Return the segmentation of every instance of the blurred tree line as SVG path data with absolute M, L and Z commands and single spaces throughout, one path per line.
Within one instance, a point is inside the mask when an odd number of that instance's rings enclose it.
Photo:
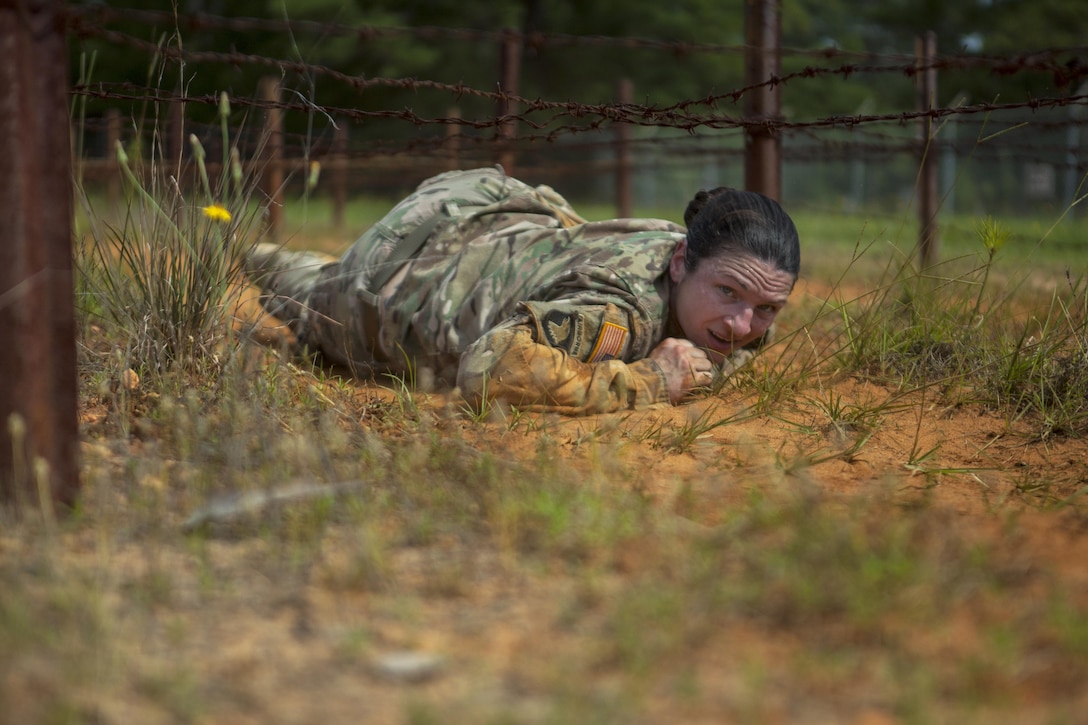
M 154 22 L 126 9 L 129 0 L 105 5 L 122 11 L 107 26 L 140 41 L 198 52 L 246 54 L 291 63 L 316 64 L 359 79 L 417 79 L 495 92 L 500 79 L 500 29 L 515 29 L 523 34 L 519 96 L 530 99 L 587 104 L 615 103 L 619 78 L 632 81 L 634 103 L 660 107 L 727 94 L 744 85 L 744 0 L 592 0 L 143 0 L 137 10 L 162 10 Z M 782 0 L 783 73 L 856 65 L 860 70 L 794 79 L 782 87 L 784 120 L 798 122 L 859 114 L 895 114 L 915 108 L 914 78 L 903 72 L 865 72 L 864 66 L 911 66 L 917 35 L 933 30 L 940 56 L 967 59 L 1032 57 L 1048 61 L 1046 69 L 1023 70 L 1016 62 L 999 71 L 989 64 L 939 71 L 937 105 L 1007 103 L 1085 93 L 1088 63 L 1082 30 L 1088 26 L 1088 3 L 1083 0 L 906 0 Z M 72 33 L 72 82 L 126 83 L 191 96 L 255 98 L 262 76 L 282 74 L 283 100 L 311 107 L 312 113 L 286 113 L 288 156 L 327 152 L 335 122 L 323 109 L 381 112 L 406 110 L 423 119 L 445 118 L 454 106 L 466 122 L 490 123 L 496 114 L 495 100 L 423 87 L 355 86 L 318 73 L 249 62 L 155 61 L 147 50 L 88 34 Z M 783 143 L 798 164 L 789 170 L 787 195 L 793 199 L 833 197 L 849 207 L 876 201 L 899 205 L 913 184 L 917 165 L 912 152 L 882 153 L 883 148 L 911 147 L 914 126 L 893 122 L 850 129 L 792 130 Z M 957 186 L 960 206 L 1022 198 L 1022 159 L 1051 163 L 1060 199 L 1076 184 L 1077 166 L 1067 166 L 1076 129 L 1063 126 L 1081 106 L 1038 112 L 1026 109 L 998 118 L 987 113 L 956 117 L 941 137 L 962 145 L 958 158 L 972 157 L 979 169 Z M 653 144 L 653 152 L 641 156 L 636 197 L 680 205 L 668 195 L 701 183 L 743 184 L 740 132 L 643 127 L 637 134 Z M 366 158 L 413 149 L 418 156 L 441 146 L 448 126 L 369 116 L 349 124 L 353 157 Z M 610 159 L 610 135 L 566 134 L 562 144 L 525 143 L 519 159 L 533 165 L 533 155 L 558 177 L 537 179 L 574 192 L 601 182 L 584 173 L 587 159 Z M 151 103 L 113 99 L 87 101 L 89 117 L 112 106 L 137 122 L 167 111 Z M 186 20 L 191 14 L 265 20 L 261 29 L 230 29 Z M 694 114 L 742 115 L 744 102 L 727 99 L 691 106 Z M 207 143 L 216 144 L 214 104 L 186 108 L 187 121 L 208 124 Z M 993 164 L 977 152 L 977 138 L 1000 135 L 1003 148 L 993 148 Z M 237 105 L 237 124 L 256 137 L 260 123 Z M 462 128 L 486 150 L 495 128 Z M 580 118 L 564 117 L 557 123 L 579 125 L 601 120 L 592 110 Z M 352 34 L 331 32 L 326 24 L 382 31 Z M 1027 119 L 1033 124 L 1015 136 L 994 131 L 1016 127 Z M 106 152 L 100 135 L 87 146 L 96 156 Z M 522 136 L 540 136 L 545 130 L 520 126 Z M 667 50 L 638 40 L 666 41 Z M 547 124 L 549 116 L 537 113 L 532 119 Z M 827 57 L 811 51 L 844 51 Z M 635 39 L 625 44 L 598 38 Z M 687 44 L 716 46 L 710 52 Z
M 344 73 L 365 77 L 417 78 L 494 91 L 499 74 L 498 43 L 404 34 L 370 38 L 305 33 L 302 21 L 313 20 L 350 26 L 401 27 L 433 26 L 482 30 L 519 29 L 530 39 L 536 34 L 626 37 L 733 46 L 744 44 L 744 0 L 593 0 L 355 0 L 143 0 L 140 9 L 285 20 L 293 30 L 238 32 L 208 27 L 193 31 L 126 21 L 115 25 L 134 37 L 197 51 L 230 51 L 328 66 Z M 935 30 L 940 54 L 995 56 L 1083 44 L 1088 8 L 1084 0 L 886 0 L 876 3 L 842 0 L 785 0 L 782 4 L 784 73 L 815 65 L 889 63 L 888 54 L 910 56 L 918 33 Z M 688 52 L 607 45 L 572 45 L 530 41 L 522 51 L 521 96 L 602 104 L 614 100 L 618 77 L 632 79 L 636 102 L 663 105 L 725 93 L 743 85 L 743 56 L 733 52 Z M 97 39 L 73 37 L 73 79 L 86 52 L 98 54 L 92 80 L 122 80 L 176 90 L 183 84 L 190 95 L 226 91 L 235 96 L 255 96 L 258 78 L 272 69 L 250 65 L 190 64 L 182 69 L 152 67 L 146 52 Z M 786 85 L 782 97 L 789 120 L 855 112 L 863 101 L 874 111 L 901 110 L 913 106 L 913 81 L 903 74 L 851 75 L 805 79 Z M 411 107 L 421 116 L 441 115 L 455 99 L 443 93 L 374 88 L 358 91 L 343 83 L 315 76 L 284 78 L 285 86 L 324 106 L 374 109 Z M 1073 93 L 1078 84 L 1049 72 L 1000 75 L 979 68 L 940 85 L 947 95 L 964 92 L 974 103 L 1030 95 L 1041 97 Z M 789 53 L 789 49 L 813 50 L 830 47 L 871 55 L 827 60 Z M 492 114 L 492 104 L 462 97 L 467 116 Z M 1072 53 L 1062 58 L 1075 82 L 1088 58 Z

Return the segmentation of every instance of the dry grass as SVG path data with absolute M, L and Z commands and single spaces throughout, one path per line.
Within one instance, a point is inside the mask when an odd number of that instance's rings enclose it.
M 300 721 L 437 722 L 1075 722 L 1088 703 L 1087 539 L 1081 496 L 1088 481 L 1086 444 L 1070 430 L 1043 435 L 1045 413 L 962 392 L 976 380 L 925 351 L 911 377 L 884 364 L 871 369 L 825 351 L 845 347 L 841 316 L 809 317 L 836 297 L 801 291 L 788 325 L 797 331 L 747 375 L 708 398 L 674 409 L 580 420 L 507 411 L 476 421 L 447 395 L 343 379 L 256 352 L 244 341 L 190 368 L 147 374 L 135 390 L 118 384 L 126 338 L 110 326 L 87 327 L 81 393 L 84 493 L 81 510 L 55 526 L 32 512 L 5 513 L 0 549 L 0 708 L 9 722 L 296 722 Z M 195 527 L 189 516 L 225 496 L 280 491 L 288 485 L 297 496 Z M 404 651 L 419 660 L 398 670 Z M 818 360 L 793 350 L 803 342 Z
M 79 510 L 57 522 L 34 510 L 0 511 L 0 722 L 525 722 L 1048 722 L 1076 722 L 1088 708 L 1088 528 L 1083 496 L 1088 489 L 1088 341 L 1084 287 L 1055 268 L 1040 286 L 1003 263 L 999 226 L 980 227 L 978 251 L 921 274 L 875 243 L 825 254 L 796 291 L 778 345 L 721 389 L 677 408 L 578 419 L 494 408 L 473 411 L 448 393 L 415 391 L 407 381 L 348 380 L 253 342 L 278 338 L 276 322 L 260 321 L 235 272 L 248 235 L 230 236 L 211 267 L 186 235 L 222 242 L 200 216 L 171 237 L 182 245 L 163 255 L 146 243 L 166 221 L 144 200 L 84 264 L 80 388 L 83 495 Z M 170 274 L 155 263 L 213 269 L 211 286 L 154 287 Z M 191 325 L 180 339 L 170 325 L 146 325 L 139 290 Z M 820 231 L 801 230 L 809 246 L 824 249 Z M 133 298 L 124 274 L 144 274 Z

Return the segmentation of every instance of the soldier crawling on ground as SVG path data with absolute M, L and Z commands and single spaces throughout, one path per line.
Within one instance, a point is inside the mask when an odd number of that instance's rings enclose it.
M 526 185 L 497 167 L 444 173 L 425 181 L 360 238 L 338 261 L 317 253 L 288 251 L 269 244 L 258 245 L 247 259 L 247 272 L 261 288 L 264 308 L 289 323 L 301 343 L 362 374 L 429 369 L 440 382 L 457 385 L 467 401 L 489 398 L 522 407 L 582 415 L 680 402 L 693 391 L 735 371 L 768 342 L 776 315 L 785 305 L 799 274 L 800 252 L 796 226 L 778 204 L 763 195 L 721 187 L 697 193 L 684 212 L 685 227 L 664 220 L 635 218 L 586 223 L 551 187 Z

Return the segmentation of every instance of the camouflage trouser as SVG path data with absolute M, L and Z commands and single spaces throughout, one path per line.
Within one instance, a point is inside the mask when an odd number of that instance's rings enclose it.
M 336 264 L 324 267 L 313 286 L 308 300 L 309 314 L 300 336 L 303 342 L 322 350 L 331 361 L 351 365 L 368 365 L 373 362 L 396 363 L 396 339 L 387 339 L 396 332 L 380 329 L 383 320 L 379 307 L 383 289 L 394 289 L 398 282 L 397 271 L 404 266 L 404 255 L 396 252 L 418 227 L 426 225 L 425 233 L 440 233 L 443 225 L 454 221 L 472 209 L 496 204 L 516 195 L 530 194 L 555 211 L 554 215 L 566 224 L 582 221 L 564 199 L 547 187 L 533 187 L 506 175 L 500 167 L 442 173 L 427 180 L 360 237 Z M 454 236 L 446 234 L 440 246 L 428 245 L 420 254 L 450 257 L 458 252 L 463 243 Z

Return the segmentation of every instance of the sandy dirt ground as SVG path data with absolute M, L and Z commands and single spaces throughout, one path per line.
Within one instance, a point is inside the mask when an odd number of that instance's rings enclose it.
M 203 501 L 140 463 L 160 455 L 154 433 L 116 434 L 107 404 L 87 404 L 81 412 L 87 471 L 114 471 L 117 490 L 97 472 L 86 495 L 86 518 L 50 539 L 16 525 L 0 535 L 0 556 L 10 603 L 0 633 L 0 722 L 212 723 L 584 722 L 713 723 L 1077 722 L 1088 709 L 1088 647 L 1057 657 L 1054 642 L 1022 645 L 997 677 L 984 668 L 967 706 L 957 683 L 981 644 L 1002 612 L 978 612 L 990 601 L 983 595 L 936 614 L 927 628 L 890 617 L 860 631 L 833 617 L 797 625 L 787 617 L 725 616 L 683 646 L 650 650 L 650 663 L 622 662 L 609 641 L 622 598 L 644 577 L 668 586 L 661 549 L 714 537 L 733 512 L 769 491 L 810 498 L 822 510 L 864 502 L 866 526 L 896 525 L 897 516 L 911 518 L 913 534 L 943 541 L 934 531 L 954 532 L 960 547 L 947 556 L 984 549 L 1018 596 L 1010 627 L 1044 613 L 1041 597 L 1059 587 L 1079 617 L 1088 605 L 1088 523 L 1077 497 L 1088 488 L 1088 441 L 1034 435 L 1030 421 L 919 391 L 904 396 L 887 386 L 844 376 L 793 393 L 767 414 L 745 414 L 753 396 L 739 385 L 678 407 L 587 418 L 529 414 L 480 422 L 450 414 L 460 403 L 448 393 L 415 394 L 416 417 L 432 422 L 428 432 L 449 446 L 529 467 L 545 448 L 551 465 L 585 483 L 646 496 L 657 531 L 608 548 L 604 565 L 589 551 L 532 557 L 494 531 L 482 539 L 444 532 L 412 546 L 381 540 L 383 523 L 332 522 L 315 539 L 287 546 L 274 530 L 193 539 L 180 532 L 182 522 Z M 367 412 L 398 404 L 396 388 L 357 380 L 349 385 L 359 425 L 393 441 L 410 437 Z M 925 707 L 917 713 L 897 688 L 896 647 L 929 664 Z M 883 408 L 867 426 L 832 422 L 817 402 L 832 400 L 861 409 Z M 359 560 L 372 544 L 381 565 L 360 569 Z M 52 621 L 55 632 L 32 634 Z M 736 416 L 725 425 L 700 425 Z

